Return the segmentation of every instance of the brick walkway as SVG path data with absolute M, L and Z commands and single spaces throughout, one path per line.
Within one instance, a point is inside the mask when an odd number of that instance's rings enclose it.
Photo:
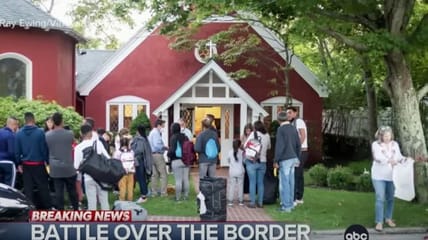
M 239 206 L 236 204 L 232 207 L 227 207 L 227 221 L 272 221 L 272 218 L 266 214 L 264 210 L 259 208 L 253 209 L 249 208 L 245 206 Z M 198 216 L 192 217 L 167 216 L 166 216 L 149 216 L 149 221 L 200 221 L 200 218 Z M 199 177 L 198 173 L 197 168 L 193 168 L 191 172 L 191 180 L 192 178 L 194 183 L 196 192 L 200 191 L 199 190 Z M 226 178 L 228 175 L 228 168 L 217 168 L 217 176 Z

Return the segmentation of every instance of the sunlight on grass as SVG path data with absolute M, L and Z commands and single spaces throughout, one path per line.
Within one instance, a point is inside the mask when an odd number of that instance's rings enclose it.
M 272 205 L 266 205 L 266 211 L 275 221 L 280 221 L 304 223 L 308 224 L 314 229 L 328 229 L 345 228 L 352 224 L 360 224 L 367 227 L 373 227 L 374 223 L 374 193 L 366 193 L 313 188 L 305 187 L 305 193 L 304 204 L 299 206 L 291 213 L 286 213 L 278 212 L 279 203 Z M 399 227 L 409 227 L 414 226 L 424 227 L 428 226 L 428 205 L 424 205 L 402 201 L 395 199 L 394 219 Z

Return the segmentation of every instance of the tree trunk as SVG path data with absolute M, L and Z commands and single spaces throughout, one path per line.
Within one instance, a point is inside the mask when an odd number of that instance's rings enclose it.
M 385 57 L 385 61 L 388 71 L 384 86 L 388 93 L 391 99 L 395 125 L 395 132 L 398 137 L 403 155 L 413 157 L 414 159 L 427 158 L 427 147 L 422 126 L 419 106 L 416 92 L 413 86 L 411 75 L 404 56 L 402 52 L 398 50 L 391 50 Z M 415 185 L 418 201 L 424 203 L 428 203 L 428 163 L 420 161 L 415 164 Z
M 364 73 L 363 72 L 363 77 L 365 85 L 367 105 L 368 111 L 368 131 L 369 129 L 368 136 L 367 136 L 369 140 L 373 140 L 375 132 L 376 132 L 378 123 L 377 122 L 377 111 L 376 96 L 373 77 L 369 62 L 368 57 L 363 55 L 360 55 L 362 59 L 362 65 Z

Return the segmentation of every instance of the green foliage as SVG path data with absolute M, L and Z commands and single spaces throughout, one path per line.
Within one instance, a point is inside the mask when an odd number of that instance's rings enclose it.
M 328 169 L 322 164 L 316 164 L 309 169 L 308 174 L 309 175 L 311 180 L 312 180 L 312 183 L 318 186 L 324 187 L 327 186 L 327 177 Z
M 364 173 L 365 171 L 369 171 L 371 167 L 372 161 L 368 159 L 363 160 L 349 162 L 349 164 L 347 164 L 347 167 L 350 168 L 351 172 L 355 175 L 359 175 Z
M 21 126 L 24 124 L 24 112 L 32 112 L 35 116 L 36 120 L 36 124 L 40 127 L 44 127 L 44 120 L 49 116 L 58 111 L 63 114 L 64 121 L 64 125 L 68 125 L 74 131 L 75 137 L 79 135 L 80 128 L 83 118 L 71 107 L 63 107 L 53 101 L 52 102 L 41 100 L 34 100 L 30 101 L 23 99 L 16 100 L 12 98 L 8 97 L 9 98 L 0 98 L 0 124 L 4 125 L 8 116 L 14 116 L 18 118 Z
M 145 111 L 141 111 L 138 115 L 131 123 L 130 132 L 133 137 L 135 135 L 137 131 L 137 127 L 140 125 L 143 125 L 146 129 L 146 131 L 149 131 L 150 129 L 150 121 Z
M 372 182 L 371 175 L 367 173 L 363 173 L 356 177 L 355 184 L 356 190 L 362 192 L 371 192 L 373 191 L 373 187 Z
M 353 176 L 351 170 L 346 167 L 338 166 L 334 168 L 329 170 L 327 174 L 327 183 L 328 187 L 335 189 L 340 189 L 351 190 L 353 187 Z

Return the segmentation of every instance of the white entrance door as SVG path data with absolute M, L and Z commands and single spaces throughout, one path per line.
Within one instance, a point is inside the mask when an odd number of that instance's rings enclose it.
M 232 149 L 233 140 L 234 136 L 233 135 L 234 121 L 233 116 L 234 118 L 233 105 L 231 104 L 227 105 L 222 105 L 221 108 L 221 140 L 221 158 L 220 165 L 223 166 L 228 166 L 227 156 L 228 152 Z

